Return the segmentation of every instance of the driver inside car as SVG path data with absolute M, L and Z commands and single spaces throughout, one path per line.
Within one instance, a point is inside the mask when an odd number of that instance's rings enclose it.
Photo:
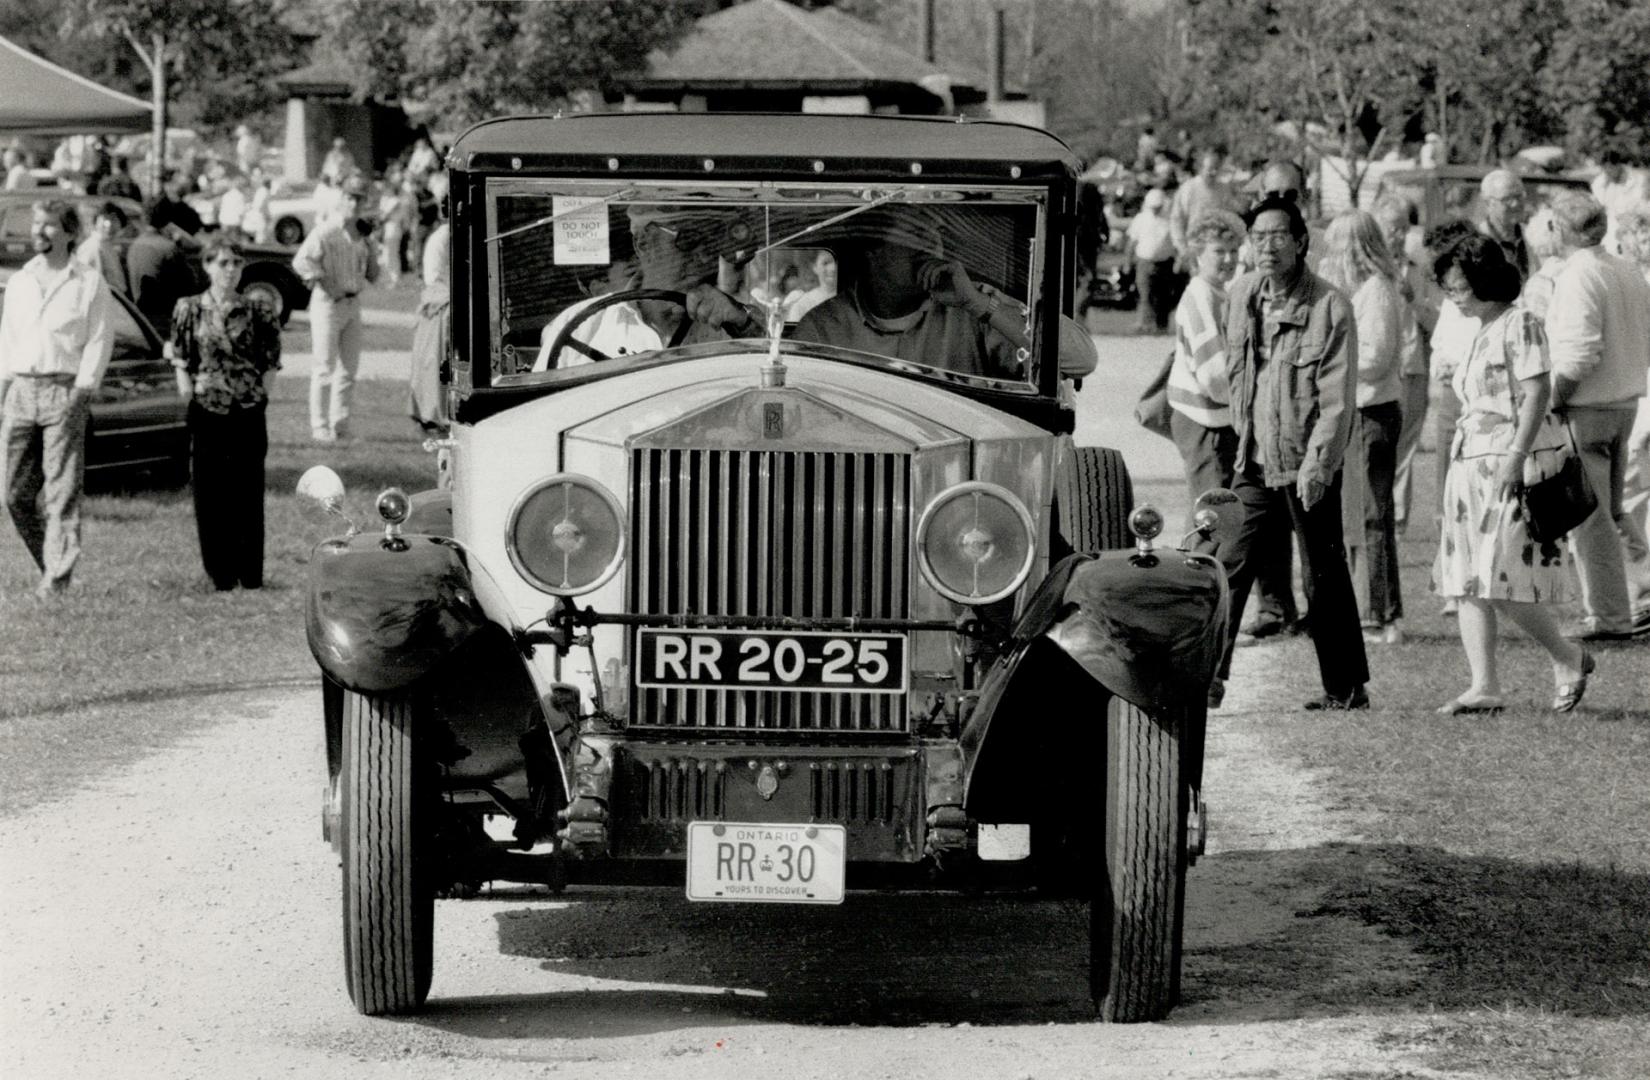
M 1029 353 L 1026 308 L 1003 291 L 974 281 L 961 261 L 947 255 L 940 226 L 928 213 L 918 210 L 867 212 L 857 229 L 874 228 L 877 235 L 845 246 L 842 252 L 844 276 L 852 275 L 847 288 L 805 313 L 792 335 L 793 340 L 842 347 L 973 375 L 1019 380 L 1025 377 L 1024 362 Z M 1094 369 L 1097 359 L 1090 336 L 1071 319 L 1062 316 L 1059 339 L 1060 372 L 1068 377 L 1080 378 Z
M 563 348 L 560 359 L 550 356 L 552 343 L 570 322 L 576 323 L 570 337 L 609 358 L 654 351 L 674 340 L 684 319 L 690 323 L 678 345 L 762 334 L 761 317 L 717 287 L 725 253 L 736 248 L 741 239 L 749 243 L 748 229 L 740 216 L 697 206 L 633 205 L 627 208 L 629 239 L 635 258 L 626 258 L 615 230 L 613 256 L 602 293 L 574 304 L 545 324 L 533 372 L 592 362 L 592 357 L 574 347 Z M 668 300 L 624 300 L 606 307 L 581 321 L 578 316 L 608 296 L 636 289 L 661 289 L 685 293 L 685 306 Z

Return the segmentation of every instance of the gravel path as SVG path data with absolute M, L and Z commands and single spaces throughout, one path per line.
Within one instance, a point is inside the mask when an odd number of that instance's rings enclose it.
M 1291 860 L 1327 840 L 1352 837 L 1357 823 L 1327 809 L 1313 777 L 1289 771 L 1249 740 L 1214 733 L 1208 790 L 1216 818 L 1210 853 L 1190 874 L 1186 1002 L 1168 1024 L 1114 1028 L 1092 1023 L 1084 1005 L 1084 916 L 1079 906 L 1017 897 L 854 896 L 839 910 L 689 905 L 673 891 L 574 890 L 562 898 L 519 889 L 438 904 L 436 974 L 428 1013 L 413 1021 L 369 1021 L 355 1015 L 341 986 L 336 863 L 318 835 L 322 758 L 314 693 L 268 690 L 179 703 L 222 713 L 210 731 L 94 784 L 63 802 L 0 823 L 1 900 L 8 915 L 0 929 L 0 1074 L 27 1079 L 106 1077 L 623 1077 L 1139 1077 L 1348 1076 L 1394 1063 L 1377 1041 L 1407 1022 L 1393 1017 L 1279 1018 L 1230 971 L 1234 957 L 1255 953 L 1257 988 L 1285 979 L 1332 935 L 1337 950 L 1401 968 L 1411 961 L 1366 928 L 1328 918 L 1300 949 L 1287 943 L 1314 896 Z M 1236 680 L 1222 727 L 1259 705 L 1258 685 Z

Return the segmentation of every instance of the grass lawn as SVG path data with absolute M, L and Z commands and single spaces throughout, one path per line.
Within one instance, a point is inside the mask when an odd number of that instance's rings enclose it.
M 359 438 L 348 447 L 316 446 L 308 438 L 305 378 L 281 376 L 272 402 L 266 484 L 266 587 L 258 591 L 214 592 L 200 565 L 190 490 L 147 489 L 91 491 L 83 506 L 83 553 L 70 594 L 46 605 L 32 598 L 36 569 L 7 520 L 0 543 L 0 809 L 27 803 L 104 759 L 130 758 L 132 749 L 167 743 L 198 711 L 177 705 L 176 695 L 254 684 L 311 683 L 318 677 L 303 636 L 303 588 L 309 554 L 316 541 L 341 531 L 335 521 L 293 493 L 298 476 L 312 464 L 327 463 L 339 471 L 348 489 L 350 514 L 367 528 L 377 521 L 372 499 L 392 483 L 413 491 L 433 485 L 434 458 L 422 450 L 417 429 L 405 415 L 405 385 L 381 380 L 357 383 L 353 423 Z

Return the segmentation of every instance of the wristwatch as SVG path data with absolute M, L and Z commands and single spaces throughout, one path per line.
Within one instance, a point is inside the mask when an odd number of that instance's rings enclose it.
M 976 318 L 983 324 L 989 324 L 992 318 L 1001 305 L 1000 299 L 997 293 L 980 290 L 985 299 L 985 306 L 975 312 Z

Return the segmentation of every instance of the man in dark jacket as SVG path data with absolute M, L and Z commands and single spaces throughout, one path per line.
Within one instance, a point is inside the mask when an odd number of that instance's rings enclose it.
M 177 243 L 160 229 L 166 217 L 164 209 L 158 203 L 151 207 L 148 219 L 126 251 L 126 269 L 132 297 L 139 309 L 164 339 L 169 334 L 173 309 L 178 299 L 201 291 L 190 263 Z
M 1307 709 L 1361 709 L 1369 706 L 1367 660 L 1343 543 L 1340 497 L 1341 468 L 1354 409 L 1357 349 L 1353 316 L 1348 300 L 1307 268 L 1308 230 L 1298 205 L 1284 198 L 1265 198 L 1251 211 L 1249 241 L 1258 269 L 1232 284 L 1226 315 L 1227 357 L 1232 419 L 1239 441 L 1234 488 L 1246 509 L 1244 524 L 1221 551 L 1232 589 L 1228 643 L 1213 701 L 1224 688 L 1243 611 L 1262 553 L 1291 530 L 1300 541 L 1312 636 L 1325 694 L 1306 703 Z

